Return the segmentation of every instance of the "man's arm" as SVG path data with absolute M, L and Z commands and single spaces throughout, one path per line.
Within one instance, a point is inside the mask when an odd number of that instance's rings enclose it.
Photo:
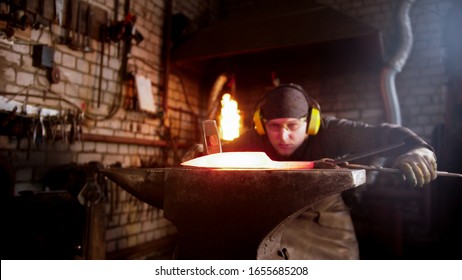
M 391 144 L 403 142 L 403 146 L 386 154 L 387 158 L 389 158 L 394 167 L 400 169 L 408 184 L 412 186 L 423 186 L 436 178 L 437 165 L 436 158 L 433 148 L 420 137 L 408 128 L 392 124 L 385 123 L 380 125 L 375 126 L 360 122 L 330 118 L 325 118 L 325 123 L 326 135 L 330 142 L 335 137 L 335 144 L 330 143 L 330 145 L 337 145 L 343 152 L 352 153 L 364 151 L 374 148 L 387 146 Z

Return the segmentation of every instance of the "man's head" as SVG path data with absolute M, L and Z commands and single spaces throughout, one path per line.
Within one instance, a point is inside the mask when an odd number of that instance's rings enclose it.
M 270 142 L 277 152 L 283 156 L 290 156 L 303 142 L 307 136 L 307 120 L 310 116 L 310 110 L 307 98 L 302 88 L 297 85 L 290 84 L 280 86 L 273 89 L 266 94 L 260 109 L 262 124 Z
M 264 119 L 269 120 L 279 118 L 300 118 L 305 116 L 308 114 L 309 106 L 308 102 L 303 90 L 299 85 L 290 84 L 286 85 L 279 86 L 271 90 L 266 94 L 261 107 L 261 113 Z

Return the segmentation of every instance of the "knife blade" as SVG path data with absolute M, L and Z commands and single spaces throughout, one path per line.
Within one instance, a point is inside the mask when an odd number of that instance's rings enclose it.
M 180 164 L 186 166 L 208 168 L 237 169 L 268 169 L 301 170 L 305 170 L 314 168 L 314 162 L 310 161 L 273 161 L 263 152 L 225 152 L 221 153 L 217 153 L 195 158 Z

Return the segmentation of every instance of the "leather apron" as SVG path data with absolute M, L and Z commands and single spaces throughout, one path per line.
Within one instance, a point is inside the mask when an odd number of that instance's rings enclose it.
M 350 260 L 359 259 L 359 251 L 358 244 L 349 210 L 345 204 L 340 194 L 337 194 L 317 202 L 299 215 L 287 226 L 282 235 L 281 247 L 286 249 L 285 251 L 288 259 L 296 259 L 300 260 L 304 259 L 323 260 Z

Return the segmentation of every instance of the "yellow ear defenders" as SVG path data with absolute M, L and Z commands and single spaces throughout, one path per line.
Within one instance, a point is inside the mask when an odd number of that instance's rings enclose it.
M 285 85 L 278 86 L 280 87 L 290 87 L 295 89 L 301 92 L 306 98 L 309 105 L 307 115 L 307 129 L 306 133 L 309 135 L 315 135 L 318 133 L 321 123 L 320 109 L 320 105 L 313 99 L 306 94 L 301 87 L 293 84 L 289 84 Z M 266 131 L 264 123 L 265 121 L 261 114 L 261 110 L 260 106 L 261 102 L 265 99 L 266 95 L 257 103 L 257 107 L 258 106 L 253 115 L 254 127 L 258 135 L 262 135 L 266 134 Z
M 307 98 L 312 100 L 316 107 L 310 107 L 309 111 L 309 118 L 308 122 L 307 131 L 308 135 L 315 135 L 318 133 L 321 123 L 320 108 L 318 103 L 314 100 L 310 98 Z
M 258 135 L 263 135 L 267 132 L 265 132 L 264 122 L 262 119 L 262 117 L 260 112 L 261 110 L 259 106 L 257 110 L 255 110 L 253 118 L 254 123 L 254 127 Z

